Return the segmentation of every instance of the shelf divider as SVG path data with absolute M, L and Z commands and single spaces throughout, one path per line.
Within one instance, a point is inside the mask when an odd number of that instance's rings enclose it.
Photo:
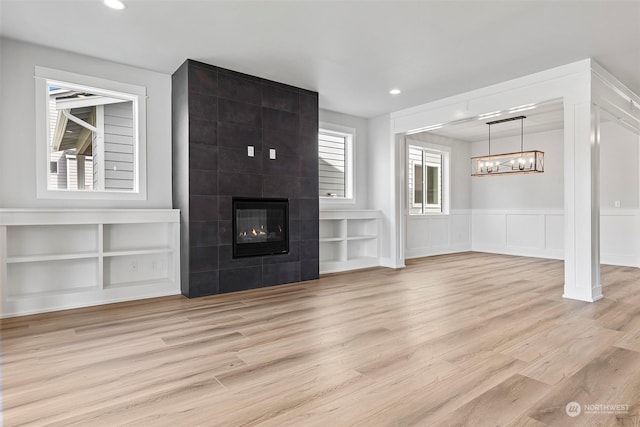
M 100 223 L 97 226 L 98 253 L 98 261 L 97 278 L 97 282 L 98 288 L 102 290 L 104 285 L 104 256 L 103 258 L 104 250 L 104 224 Z

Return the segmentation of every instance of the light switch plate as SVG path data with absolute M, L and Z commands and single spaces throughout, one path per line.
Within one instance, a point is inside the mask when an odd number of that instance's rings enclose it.
M 248 157 L 254 157 L 255 152 L 254 150 L 254 146 L 249 145 L 248 147 L 247 145 L 247 153 Z
M 269 158 L 273 160 L 274 159 L 276 159 L 276 150 L 272 148 L 270 149 L 269 150 Z

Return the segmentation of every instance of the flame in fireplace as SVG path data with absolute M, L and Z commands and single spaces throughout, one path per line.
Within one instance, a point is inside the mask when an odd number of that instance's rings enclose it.
M 250 233 L 254 236 L 262 236 L 267 234 L 265 230 L 264 232 L 264 225 L 261 225 L 259 230 L 257 230 L 254 228 L 252 229 Z M 241 232 L 241 236 L 246 236 L 247 234 L 247 232 L 243 232 L 242 234 Z
M 265 225 L 256 225 L 256 226 L 247 231 L 242 231 L 238 232 L 238 237 L 246 241 L 251 241 L 255 238 L 260 238 L 266 236 L 276 237 L 274 231 L 269 232 L 265 229 Z M 277 229 L 277 233 L 283 233 L 283 226 L 278 224 Z

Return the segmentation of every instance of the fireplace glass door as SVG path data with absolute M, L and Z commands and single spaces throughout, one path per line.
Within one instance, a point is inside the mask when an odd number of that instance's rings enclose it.
M 288 199 L 261 199 L 233 198 L 233 257 L 240 257 L 282 254 L 288 253 L 289 249 L 288 220 Z

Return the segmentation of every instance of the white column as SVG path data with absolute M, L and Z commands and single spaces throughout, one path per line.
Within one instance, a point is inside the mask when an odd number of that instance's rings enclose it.
M 564 111 L 565 115 L 564 162 L 565 170 L 564 181 L 565 273 L 564 297 L 579 300 L 592 302 L 602 298 L 600 279 L 600 243 L 599 238 L 600 206 L 599 187 L 600 175 L 599 158 L 600 154 L 599 115 L 592 106 L 590 100 L 574 104 L 565 100 Z

